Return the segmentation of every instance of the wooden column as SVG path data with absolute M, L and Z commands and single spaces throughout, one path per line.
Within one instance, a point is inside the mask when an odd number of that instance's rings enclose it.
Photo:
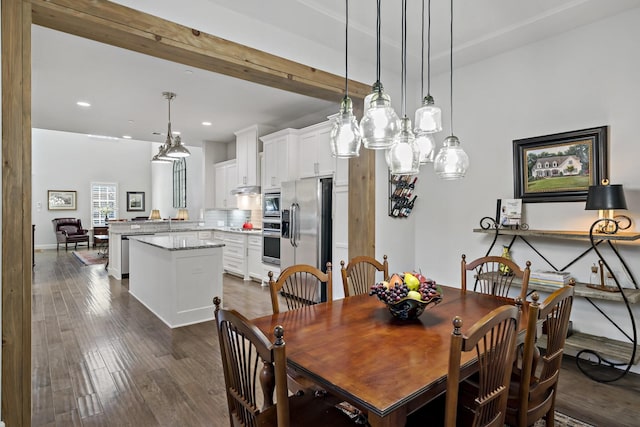
M 15 0 L 2 0 L 1 20 L 2 42 L 1 46 L 2 88 L 2 328 L 2 416 L 6 426 L 29 426 L 31 422 L 31 306 L 31 240 L 32 236 L 31 213 L 31 123 L 30 119 L 31 81 L 30 45 L 31 29 L 31 5 L 29 1 Z

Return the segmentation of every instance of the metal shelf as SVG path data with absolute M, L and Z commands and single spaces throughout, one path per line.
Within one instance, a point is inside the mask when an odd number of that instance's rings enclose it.
M 558 271 L 564 271 L 592 250 L 610 273 L 612 270 L 599 249 L 600 243 L 608 246 L 621 264 L 635 288 L 623 288 L 615 275 L 612 276 L 618 292 L 610 292 L 587 287 L 587 283 L 575 283 L 574 295 L 585 299 L 620 332 L 630 341 L 625 342 L 577 332 L 567 339 L 565 348 L 576 352 L 576 362 L 580 370 L 591 379 L 601 382 L 610 382 L 618 380 L 627 374 L 632 365 L 640 363 L 640 349 L 636 324 L 631 305 L 640 303 L 640 290 L 633 274 L 613 243 L 618 242 L 634 242 L 640 239 L 640 233 L 621 231 L 629 228 L 631 221 L 626 217 L 618 217 L 615 221 L 615 233 L 600 233 L 596 231 L 604 220 L 599 220 L 593 223 L 588 231 L 540 230 L 500 228 L 492 217 L 483 217 L 480 222 L 481 228 L 475 228 L 474 232 L 493 235 L 493 239 L 485 255 L 489 255 L 496 243 L 499 236 L 509 236 L 511 240 L 507 248 L 511 248 L 517 239 L 521 240 L 552 268 Z M 570 239 L 583 241 L 590 245 L 564 267 L 558 268 L 549 260 L 528 240 L 530 238 Z M 627 332 L 598 305 L 596 301 L 610 301 L 623 303 L 627 311 L 632 332 Z M 551 285 L 537 283 L 529 281 L 528 290 L 535 291 L 553 292 L 559 287 Z M 612 367 L 625 367 L 622 372 L 609 375 L 592 367 L 601 365 Z M 541 347 L 546 337 L 542 336 L 538 342 Z M 621 226 L 626 219 L 629 225 Z M 605 224 L 610 225 L 611 219 Z M 516 286 L 522 285 L 520 281 Z

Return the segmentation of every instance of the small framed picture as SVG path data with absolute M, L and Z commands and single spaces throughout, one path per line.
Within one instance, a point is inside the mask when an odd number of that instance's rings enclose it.
M 126 194 L 127 200 L 126 198 L 127 211 L 141 212 L 145 211 L 145 192 L 127 192 Z
M 77 210 L 77 201 L 76 203 L 77 191 L 49 190 L 48 190 L 48 210 Z
M 497 208 L 496 221 L 499 228 L 519 228 L 522 222 L 522 199 L 497 199 Z
M 513 140 L 514 178 L 514 198 L 520 198 L 524 202 L 551 202 L 586 201 L 589 186 L 600 184 L 601 180 L 608 177 L 607 148 L 607 126 L 592 128 L 517 140 Z

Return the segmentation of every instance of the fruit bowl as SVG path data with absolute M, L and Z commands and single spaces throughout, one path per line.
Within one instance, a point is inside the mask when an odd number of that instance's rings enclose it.
M 424 311 L 427 306 L 431 304 L 437 305 L 442 299 L 441 293 L 437 296 L 432 298 L 428 301 L 418 300 L 410 298 L 406 298 L 394 303 L 386 303 L 387 307 L 392 315 L 396 318 L 402 320 L 412 320 L 418 318 Z
M 435 305 L 442 301 L 442 289 L 438 286 L 434 280 L 427 278 L 420 273 L 408 272 L 407 273 L 393 274 L 389 280 L 377 283 L 372 286 L 369 295 L 376 295 L 381 301 L 385 303 L 393 316 L 402 320 L 408 320 L 415 319 L 421 315 L 427 306 L 431 304 Z

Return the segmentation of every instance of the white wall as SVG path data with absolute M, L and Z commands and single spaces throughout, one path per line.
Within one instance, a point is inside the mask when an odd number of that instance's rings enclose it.
M 56 242 L 51 223 L 52 218 L 69 216 L 80 218 L 85 228 L 91 229 L 90 214 L 90 182 L 114 182 L 118 184 L 119 204 L 118 218 L 129 219 L 138 216 L 148 216 L 151 209 L 159 209 L 163 217 L 175 216 L 178 210 L 173 207 L 172 166 L 168 164 L 151 164 L 150 159 L 157 152 L 159 144 L 133 140 L 107 140 L 91 138 L 83 134 L 37 129 L 33 129 L 32 206 L 33 223 L 36 227 L 35 248 L 55 248 Z M 192 154 L 187 159 L 187 207 L 191 218 L 197 219 L 203 206 L 203 189 L 202 150 L 198 147 L 188 147 Z M 77 190 L 77 211 L 48 211 L 47 206 L 47 190 Z M 145 195 L 145 212 L 126 212 L 126 191 L 143 191 Z
M 496 199 L 513 197 L 512 140 L 605 125 L 609 126 L 609 173 L 612 183 L 624 185 L 629 209 L 626 213 L 635 219 L 634 231 L 640 218 L 640 175 L 636 163 L 640 153 L 637 130 L 638 114 L 637 101 L 640 97 L 640 81 L 637 77 L 640 62 L 636 42 L 640 37 L 640 9 L 625 13 L 457 70 L 454 74 L 454 131 L 469 155 L 471 164 L 467 175 L 462 181 L 443 181 L 436 177 L 432 167 L 423 167 L 417 183 L 418 198 L 414 210 L 413 224 L 386 218 L 386 207 L 381 201 L 387 193 L 381 184 L 384 167 L 382 157 L 377 158 L 377 254 L 388 253 L 391 271 L 401 271 L 408 266 L 421 268 L 423 273 L 442 283 L 458 286 L 460 255 L 465 252 L 469 258 L 483 256 L 490 242 L 490 236 L 472 232 L 483 216 L 495 216 Z M 584 202 L 566 203 L 529 203 L 524 205 L 524 220 L 532 229 L 587 230 L 596 217 L 594 212 L 584 210 Z M 578 300 L 572 316 L 576 329 L 604 336 L 620 337 L 619 332 L 583 300 Z M 533 240 L 546 256 L 561 267 L 587 246 L 584 242 Z M 522 243 L 515 243 L 512 254 L 520 265 L 530 258 L 535 269 L 549 268 Z M 435 78 L 434 93 L 443 108 L 443 117 L 448 118 L 448 74 Z M 640 270 L 637 261 L 640 251 L 639 245 L 620 245 L 620 249 L 640 280 Z M 597 258 L 592 252 L 583 261 L 568 269 L 581 280 L 589 281 L 589 267 Z M 622 304 L 613 303 L 605 308 L 629 331 L 629 318 Z M 414 266 L 404 258 L 411 257 L 402 245 L 413 240 Z M 439 145 L 448 132 L 450 124 L 444 123 L 445 131 L 438 135 Z M 640 307 L 634 305 L 635 317 L 640 320 Z M 625 284 L 629 284 L 629 278 L 621 277 Z

